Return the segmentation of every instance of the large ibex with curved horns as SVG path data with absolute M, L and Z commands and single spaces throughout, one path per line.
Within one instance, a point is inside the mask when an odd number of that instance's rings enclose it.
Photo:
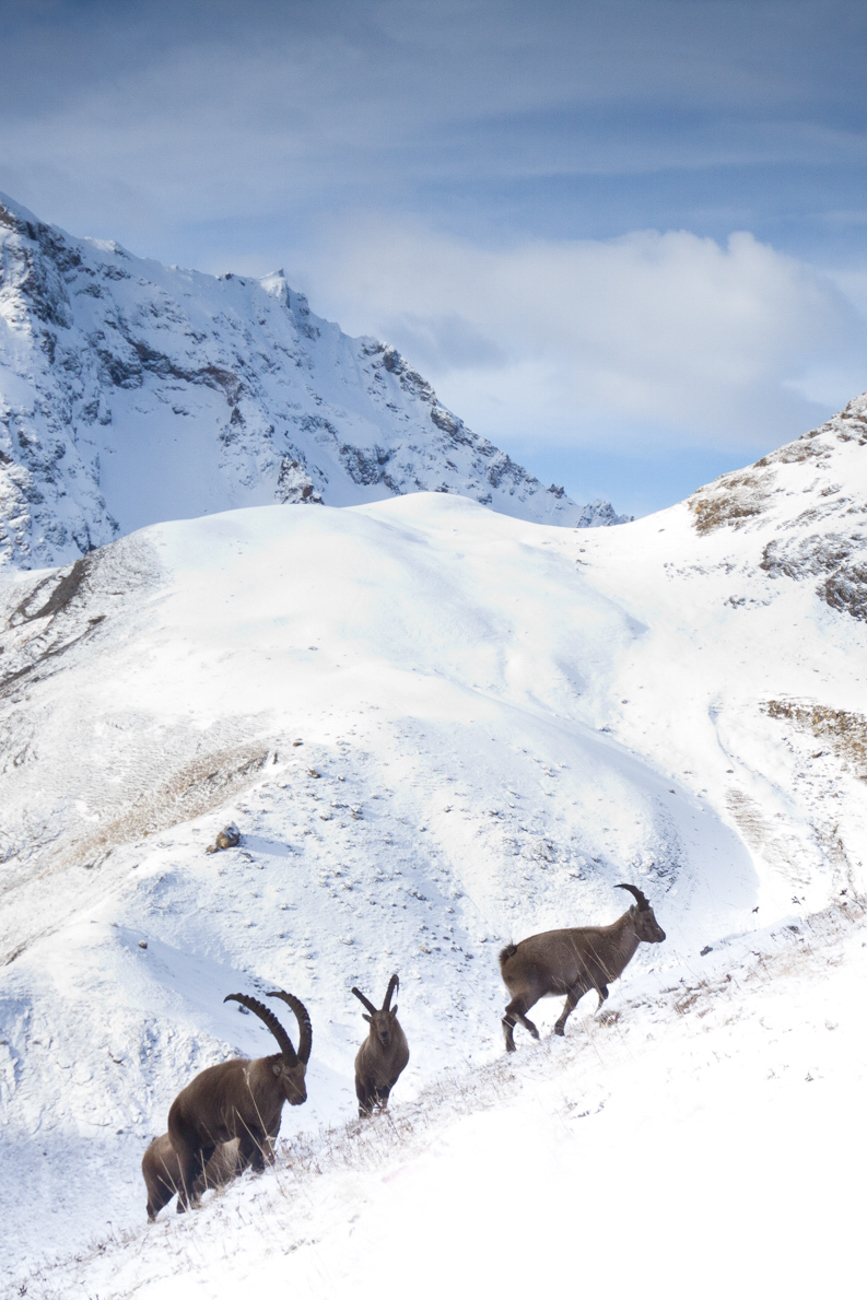
M 352 992 L 362 1003 L 369 1013 L 363 1016 L 370 1026 L 368 1037 L 359 1049 L 355 1061 L 355 1081 L 360 1117 L 370 1116 L 374 1108 L 386 1109 L 390 1092 L 409 1060 L 409 1051 L 405 1034 L 397 1019 L 398 1007 L 390 1008 L 391 998 L 400 986 L 397 974 L 393 974 L 389 982 L 382 1008 L 378 1010 L 357 987 L 353 987 Z
M 312 1028 L 308 1013 L 298 997 L 280 990 L 266 995 L 283 1000 L 295 1014 L 299 1027 L 298 1053 L 273 1011 L 257 1000 L 244 994 L 228 994 L 224 1001 L 235 1000 L 258 1016 L 269 1027 L 281 1050 L 273 1055 L 252 1060 L 239 1058 L 204 1069 L 178 1094 L 169 1111 L 168 1134 L 177 1157 L 179 1169 L 178 1213 L 190 1207 L 197 1177 L 205 1170 L 217 1147 L 238 1138 L 241 1168 L 249 1164 L 260 1173 L 266 1161 L 273 1162 L 273 1143 L 279 1133 L 283 1103 L 300 1106 L 306 1099 L 305 1073 L 312 1045 Z
M 567 996 L 554 1032 L 563 1036 L 567 1019 L 582 996 L 593 988 L 598 992 L 600 1007 L 608 996 L 608 984 L 620 976 L 642 942 L 659 943 L 666 938 L 645 895 L 633 885 L 619 883 L 616 887 L 629 891 L 637 901 L 611 925 L 555 930 L 535 935 L 503 948 L 499 957 L 502 977 L 512 997 L 502 1019 L 507 1051 L 515 1051 L 513 1030 L 517 1020 L 538 1040 L 538 1030 L 526 1013 L 541 997 Z

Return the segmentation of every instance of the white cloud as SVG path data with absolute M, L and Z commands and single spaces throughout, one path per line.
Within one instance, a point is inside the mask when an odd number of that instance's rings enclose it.
M 609 241 L 532 241 L 504 250 L 485 249 L 408 224 L 387 223 L 380 219 L 343 226 L 312 257 L 313 308 L 336 316 L 351 332 L 384 334 L 436 383 L 441 396 L 479 430 L 493 437 L 579 445 L 608 432 L 620 442 L 651 436 L 663 441 L 747 446 L 795 436 L 822 414 L 821 406 L 844 402 L 867 383 L 867 328 L 846 295 L 812 268 L 740 232 L 723 244 L 685 232 L 640 231 Z

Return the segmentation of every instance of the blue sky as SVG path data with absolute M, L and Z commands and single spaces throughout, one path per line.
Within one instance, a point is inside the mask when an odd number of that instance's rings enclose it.
M 601 3 L 488 0 L 237 0 L 140 4 L 0 0 L 0 189 L 76 234 L 118 239 L 137 253 L 206 270 L 263 274 L 281 265 L 318 311 L 353 333 L 374 333 L 395 343 L 472 426 L 581 500 L 602 494 L 635 514 L 657 508 L 812 427 L 867 386 L 867 139 L 863 69 L 867 43 L 867 6 L 858 3 L 715 0 L 605 0 Z

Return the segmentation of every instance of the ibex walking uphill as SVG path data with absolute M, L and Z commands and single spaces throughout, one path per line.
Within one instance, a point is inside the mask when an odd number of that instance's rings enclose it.
M 358 988 L 353 987 L 352 992 L 371 1013 L 363 1017 L 370 1025 L 368 1037 L 359 1049 L 355 1061 L 355 1079 L 360 1117 L 370 1116 L 374 1107 L 386 1109 L 390 1091 L 409 1061 L 409 1051 L 405 1035 L 397 1019 L 397 1006 L 390 1010 L 391 998 L 399 987 L 398 975 L 394 974 L 390 980 L 382 1008 L 377 1010 Z
M 635 896 L 636 903 L 611 925 L 548 931 L 509 945 L 501 951 L 499 958 L 503 980 L 512 996 L 502 1020 L 507 1052 L 515 1051 L 513 1030 L 517 1020 L 538 1040 L 538 1029 L 525 1013 L 541 998 L 566 995 L 563 1010 L 555 1025 L 555 1032 L 563 1036 L 567 1019 L 582 996 L 593 988 L 598 992 L 599 1006 L 608 998 L 608 984 L 620 976 L 642 942 L 659 943 L 666 938 L 645 895 L 633 885 L 617 884 Z
M 300 1106 L 306 1099 L 305 1074 L 312 1044 L 312 1030 L 308 1013 L 298 998 L 281 990 L 266 995 L 282 999 L 293 1011 L 300 1027 L 298 1053 L 276 1016 L 266 1005 L 244 994 L 229 994 L 223 1001 L 235 1000 L 256 1014 L 272 1032 L 281 1050 L 277 1054 L 253 1060 L 235 1059 L 205 1069 L 177 1096 L 169 1111 L 168 1134 L 178 1159 L 180 1177 L 178 1212 L 189 1207 L 196 1179 L 205 1169 L 216 1148 L 237 1138 L 242 1167 L 249 1163 L 258 1172 L 273 1160 L 273 1142 L 279 1133 L 283 1103 Z

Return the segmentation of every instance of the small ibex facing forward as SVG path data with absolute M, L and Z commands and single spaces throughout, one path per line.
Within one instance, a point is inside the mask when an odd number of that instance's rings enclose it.
M 660 943 L 666 938 L 645 895 L 631 884 L 617 884 L 634 895 L 636 903 L 611 925 L 556 930 L 542 933 L 503 948 L 499 957 L 503 980 L 512 996 L 502 1020 L 507 1052 L 515 1051 L 513 1030 L 517 1020 L 538 1040 L 539 1032 L 526 1013 L 541 997 L 567 996 L 554 1032 L 563 1036 L 567 1019 L 582 996 L 593 988 L 598 992 L 599 1006 L 608 998 L 608 984 L 619 978 L 641 942 Z
M 363 1017 L 370 1025 L 368 1037 L 359 1049 L 355 1061 L 355 1081 L 360 1117 L 369 1117 L 375 1107 L 381 1110 L 386 1109 L 390 1092 L 409 1060 L 409 1051 L 405 1035 L 397 1019 L 397 1006 L 390 1010 L 391 998 L 399 987 L 398 975 L 394 974 L 390 979 L 382 1008 L 377 1010 L 358 988 L 353 987 L 352 992 L 370 1012 Z

